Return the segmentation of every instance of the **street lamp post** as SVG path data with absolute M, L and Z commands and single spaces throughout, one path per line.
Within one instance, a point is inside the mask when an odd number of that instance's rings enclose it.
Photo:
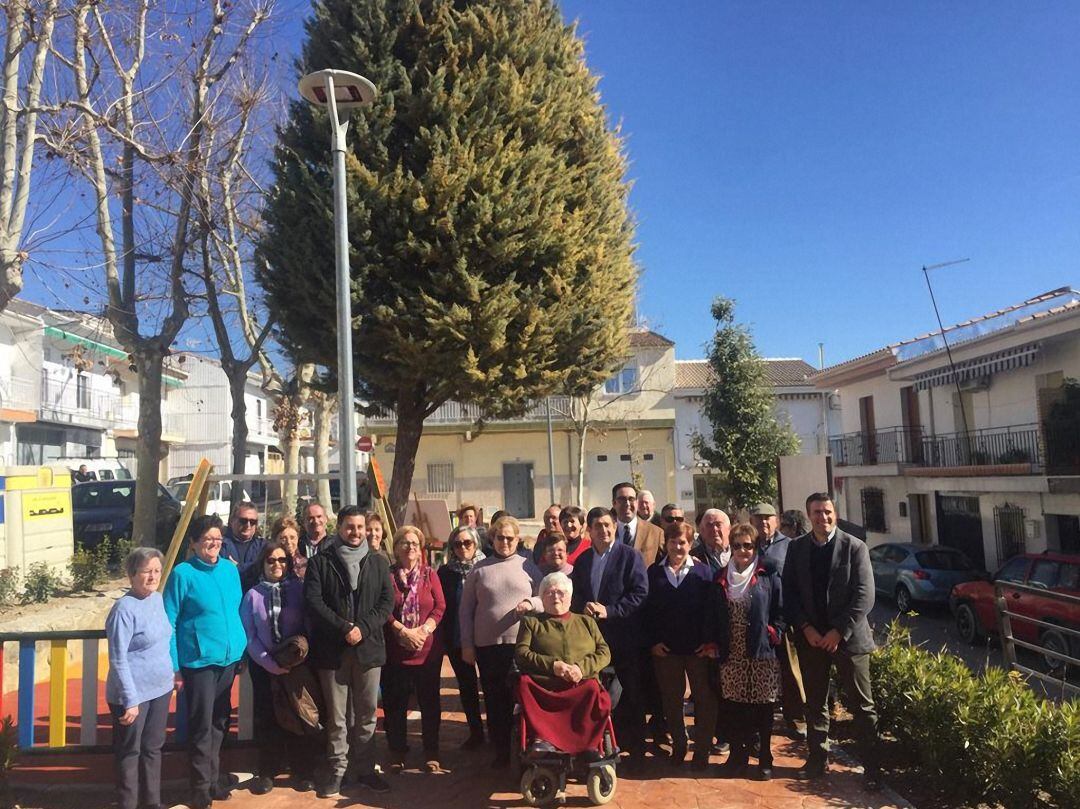
M 345 153 L 349 111 L 373 102 L 376 88 L 369 80 L 357 74 L 338 70 L 322 70 L 304 76 L 299 83 L 299 93 L 312 104 L 327 108 L 331 125 L 331 144 L 333 159 L 334 189 L 335 272 L 339 409 L 339 441 L 340 501 L 342 505 L 355 505 L 357 500 L 357 467 L 354 443 L 356 434 L 354 398 L 350 269 L 348 255 L 348 227 L 346 205 Z

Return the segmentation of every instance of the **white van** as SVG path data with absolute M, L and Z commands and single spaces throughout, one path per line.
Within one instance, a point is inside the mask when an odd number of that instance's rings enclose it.
M 227 522 L 229 518 L 233 483 L 229 481 L 216 481 L 209 484 L 209 489 L 206 514 L 216 514 L 223 522 Z M 188 490 L 191 480 L 191 476 L 170 478 L 166 487 L 173 496 L 184 504 L 186 500 Z M 241 500 L 250 500 L 249 492 L 242 490 Z
M 118 458 L 92 458 L 59 458 L 49 463 L 62 464 L 70 470 L 73 475 L 85 464 L 88 473 L 92 475 L 93 479 L 98 481 L 133 480 L 133 475 Z

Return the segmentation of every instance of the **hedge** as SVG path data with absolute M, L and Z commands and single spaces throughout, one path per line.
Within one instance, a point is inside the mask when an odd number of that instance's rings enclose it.
M 946 652 L 932 653 L 911 644 L 910 631 L 893 621 L 887 641 L 872 657 L 871 678 L 881 731 L 894 735 L 903 753 L 919 763 L 921 774 L 934 781 L 936 788 L 967 803 L 983 802 L 1019 809 L 1036 806 L 1080 807 L 1080 705 L 1074 700 L 1056 704 L 1037 696 L 1018 673 L 991 667 L 982 675 L 974 674 L 961 659 Z

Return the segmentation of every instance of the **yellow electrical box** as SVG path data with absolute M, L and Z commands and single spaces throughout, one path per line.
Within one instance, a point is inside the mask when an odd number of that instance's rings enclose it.
M 71 490 L 71 473 L 65 466 L 18 466 L 0 467 L 0 568 L 17 568 L 24 574 L 30 565 L 44 561 L 57 571 L 65 573 L 72 557 L 74 547 Z

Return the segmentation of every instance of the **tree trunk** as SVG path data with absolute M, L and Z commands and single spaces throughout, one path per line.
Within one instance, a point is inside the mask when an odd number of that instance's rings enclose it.
M 587 399 L 571 402 L 572 413 L 580 407 L 580 414 L 575 412 L 575 424 L 578 441 L 577 466 L 577 493 L 578 501 L 584 508 L 585 500 L 584 491 L 586 444 L 589 426 L 591 404 Z
M 246 406 L 245 393 L 247 374 L 246 369 L 233 367 L 226 370 L 229 382 L 231 400 L 232 438 L 232 459 L 231 470 L 234 475 L 244 475 L 246 471 L 246 448 L 249 432 L 246 420 Z M 231 491 L 230 515 L 243 497 L 243 490 L 251 487 L 234 479 Z
M 161 416 L 163 365 L 163 357 L 156 345 L 149 345 L 134 352 L 140 398 L 138 426 L 136 486 L 132 539 L 136 546 L 149 546 L 160 547 L 170 538 L 157 536 L 159 465 L 164 455 L 161 444 L 162 422 Z
M 314 424 L 314 450 L 315 472 L 320 475 L 329 473 L 329 450 L 331 429 L 334 417 L 336 413 L 337 397 L 332 395 L 322 394 L 317 399 Z M 317 485 L 317 498 L 327 509 L 331 508 L 330 478 L 319 478 Z
M 395 522 L 399 526 L 403 524 L 405 512 L 412 485 L 417 453 L 423 430 L 424 413 L 421 405 L 416 401 L 400 402 L 397 411 L 397 433 L 395 437 L 396 446 L 392 476 L 388 492 L 388 500 Z
M 294 475 L 299 473 L 299 463 L 301 443 L 299 425 L 296 429 L 290 430 L 286 435 L 282 448 L 284 459 L 284 470 L 286 475 Z M 291 516 L 295 513 L 298 501 L 298 480 L 285 480 L 282 487 L 282 514 Z
M 587 434 L 588 430 L 587 427 L 578 433 L 577 473 L 578 501 L 582 503 L 584 508 L 584 489 L 585 467 L 585 459 L 586 455 L 585 451 Z
M 22 258 L 14 251 L 3 250 L 0 259 L 0 313 L 4 310 L 10 301 L 21 291 L 23 286 L 22 273 Z

